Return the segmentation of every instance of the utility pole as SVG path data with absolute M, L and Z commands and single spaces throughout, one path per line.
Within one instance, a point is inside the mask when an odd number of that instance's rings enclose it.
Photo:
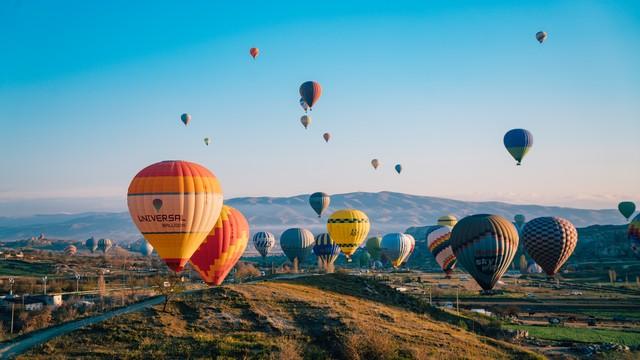
M 429 287 L 429 303 L 431 307 L 432 305 L 432 289 L 430 285 Z
M 79 286 L 80 274 L 78 273 L 75 274 L 76 284 L 76 295 L 80 294 L 79 293 Z
M 12 292 L 13 285 L 15 281 L 16 280 L 12 277 L 9 278 L 10 288 L 10 295 L 13 295 L 13 290 Z
M 456 308 L 457 314 L 459 317 L 459 286 L 457 286 L 456 289 Z
M 16 280 L 12 277 L 9 278 L 10 288 L 10 294 L 12 299 L 11 318 L 11 326 L 10 333 L 13 334 L 14 328 L 14 319 L 15 307 L 15 303 L 12 289 L 15 281 Z
M 46 289 L 47 279 L 48 278 L 46 275 L 42 277 L 43 283 L 44 295 L 48 294 L 47 293 L 47 287 Z

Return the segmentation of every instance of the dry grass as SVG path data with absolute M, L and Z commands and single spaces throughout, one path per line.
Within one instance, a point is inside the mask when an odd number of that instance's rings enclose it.
M 398 303 L 394 293 L 385 293 L 379 288 L 371 287 L 346 276 L 338 274 L 312 277 L 303 280 L 233 285 L 184 296 L 170 304 L 165 314 L 156 308 L 140 313 L 126 315 L 54 340 L 23 356 L 28 359 L 47 359 L 59 357 L 101 359 L 117 357 L 127 359 L 150 358 L 199 358 L 312 359 L 483 359 L 534 358 L 531 354 L 516 346 L 506 346 L 433 319 L 427 315 Z

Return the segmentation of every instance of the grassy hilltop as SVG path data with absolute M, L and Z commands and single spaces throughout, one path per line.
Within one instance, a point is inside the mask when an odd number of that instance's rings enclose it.
M 469 332 L 445 322 L 450 315 L 428 308 L 412 299 L 372 280 L 339 274 L 239 285 L 231 285 L 182 296 L 171 302 L 166 312 L 162 312 L 162 306 L 116 318 L 104 323 L 83 329 L 49 342 L 22 356 L 23 359 L 88 358 L 195 358 L 328 359 L 410 359 L 447 358 L 534 359 L 538 357 L 522 348 Z

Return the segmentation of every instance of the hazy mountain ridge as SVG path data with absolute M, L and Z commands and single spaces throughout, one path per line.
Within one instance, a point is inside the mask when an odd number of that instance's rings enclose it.
M 501 215 L 511 219 L 514 214 L 521 213 L 530 219 L 540 216 L 559 216 L 569 219 L 578 227 L 582 227 L 597 224 L 620 224 L 625 221 L 616 209 L 593 210 L 548 206 L 510 204 L 498 202 L 470 202 L 433 197 L 412 195 L 390 192 L 371 193 L 357 192 L 332 195 L 331 204 L 326 214 L 341 208 L 357 208 L 367 212 L 372 224 L 371 234 L 381 234 L 389 232 L 401 232 L 410 227 L 435 224 L 438 217 L 445 214 L 454 214 L 460 218 L 474 213 L 491 213 Z M 91 213 L 43 215 L 11 218 L 7 217 L 0 218 L 0 240 L 18 240 L 44 233 L 48 236 L 61 239 L 85 239 L 91 236 L 112 238 L 117 241 L 130 242 L 140 237 L 127 212 L 109 213 Z M 308 194 L 289 197 L 244 197 L 227 200 L 225 203 L 238 209 L 246 216 L 250 224 L 252 233 L 263 230 L 270 231 L 279 236 L 281 232 L 290 227 L 305 227 L 316 233 L 325 231 L 326 215 L 319 219 L 308 203 Z

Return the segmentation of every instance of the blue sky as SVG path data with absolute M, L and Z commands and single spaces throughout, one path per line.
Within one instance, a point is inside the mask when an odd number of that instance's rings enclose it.
M 64 2 L 7 0 L 0 3 L 0 144 L 1 156 L 0 203 L 21 203 L 33 212 L 68 211 L 126 209 L 125 196 L 129 180 L 144 166 L 164 159 L 185 159 L 206 165 L 220 178 L 226 197 L 253 195 L 289 195 L 314 192 L 393 191 L 470 200 L 494 200 L 600 208 L 615 206 L 621 198 L 640 201 L 640 145 L 640 3 L 636 1 L 328 1 L 311 4 L 292 1 L 270 2 L 68 1 Z M 502 146 L 503 133 L 519 126 L 532 131 L 536 145 L 518 168 Z M 313 123 L 306 132 L 299 122 L 298 85 L 307 80 L 320 81 L 325 92 L 312 113 Z M 549 40 L 540 46 L 533 37 L 540 29 L 549 32 Z M 193 121 L 186 129 L 178 120 L 182 112 L 192 113 Z M 250 46 L 260 47 L 261 55 L 255 62 L 247 55 Z M 374 173 L 369 163 L 376 156 L 383 166 Z M 332 132 L 332 141 L 326 145 L 320 136 L 326 131 Z M 394 163 L 402 163 L 404 170 L 400 177 L 393 172 Z M 212 144 L 206 148 L 201 139 L 211 136 Z M 42 205 L 53 200 L 57 205 L 53 208 Z

